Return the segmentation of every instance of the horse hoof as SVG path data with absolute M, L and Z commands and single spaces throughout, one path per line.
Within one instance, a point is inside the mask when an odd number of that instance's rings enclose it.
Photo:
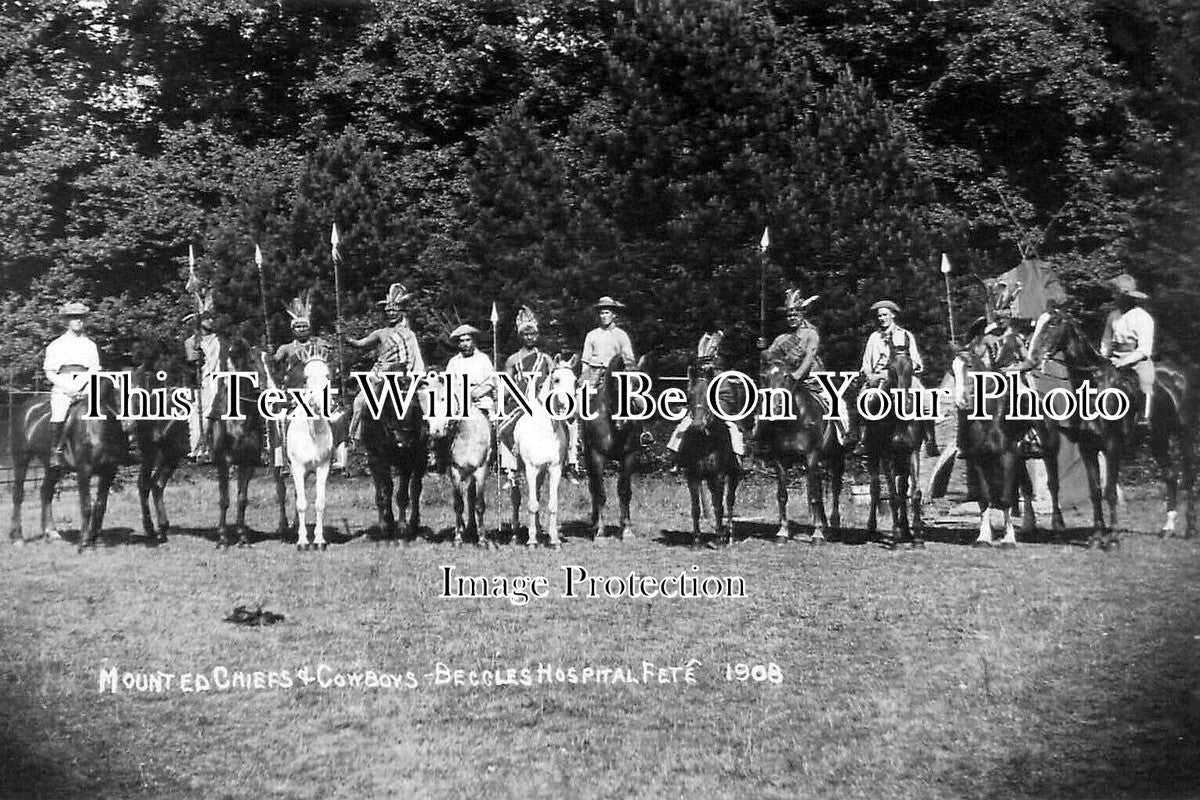
M 1005 550 L 1016 549 L 1017 546 L 1015 542 L 1002 541 L 998 544 L 1000 549 Z
M 10 540 L 10 544 L 14 547 L 23 547 L 25 544 L 25 540 L 22 538 L 15 538 Z
M 915 550 L 923 550 L 926 546 L 924 541 L 920 540 L 914 540 L 909 543 L 909 548 Z
M 972 545 L 973 547 L 978 548 L 984 548 L 989 549 L 993 546 L 991 542 L 986 540 L 976 540 Z
M 819 533 L 811 536 L 808 543 L 815 545 L 821 545 L 826 544 L 827 540 L 825 536 Z
M 328 547 L 328 543 L 326 542 L 322 542 L 319 546 L 320 551 L 322 552 L 326 551 Z

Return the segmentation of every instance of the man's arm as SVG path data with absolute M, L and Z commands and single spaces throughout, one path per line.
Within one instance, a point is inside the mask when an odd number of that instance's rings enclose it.
M 799 381 L 807 378 L 815 362 L 819 345 L 819 334 L 813 329 L 808 329 L 807 334 L 803 336 L 802 340 L 805 355 L 800 365 L 792 374 L 793 378 Z
M 374 330 L 364 337 L 360 339 L 356 339 L 349 335 L 344 336 L 344 342 L 357 349 L 360 349 L 368 347 L 379 342 L 379 330 Z
M 581 356 L 581 363 L 592 365 L 597 356 L 596 333 L 594 329 L 586 335 Z
M 913 374 L 922 374 L 924 370 L 923 360 L 920 354 L 914 337 L 911 332 L 906 331 L 909 341 L 909 347 L 913 368 Z
M 1100 344 L 1100 351 L 1101 355 L 1107 358 L 1112 356 L 1113 352 L 1114 323 L 1119 316 L 1119 312 L 1113 311 L 1109 315 L 1106 321 Z
M 865 346 L 860 370 L 863 374 L 868 375 L 872 374 L 875 370 L 875 365 L 878 359 L 878 351 L 877 342 L 881 343 L 881 338 L 877 332 L 872 332 Z
M 637 362 L 630 337 L 623 329 L 618 329 L 620 333 L 620 352 L 623 357 L 628 368 L 632 368 Z
M 418 374 L 426 372 L 426 368 L 424 360 L 416 334 L 410 328 L 406 328 L 403 334 L 411 362 L 411 371 Z

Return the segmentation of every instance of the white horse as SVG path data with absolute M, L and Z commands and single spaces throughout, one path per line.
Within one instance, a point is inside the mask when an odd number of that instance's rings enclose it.
M 286 433 L 286 451 L 295 491 L 297 516 L 297 549 L 307 549 L 309 545 L 306 518 L 307 503 L 305 485 L 308 472 L 315 474 L 314 523 L 312 547 L 324 549 L 328 546 L 324 536 L 324 513 L 326 505 L 326 485 L 337 443 L 334 428 L 330 420 L 323 416 L 322 395 L 330 384 L 330 370 L 325 360 L 314 353 L 309 353 L 304 366 L 305 398 L 315 413 L 310 413 L 301 402 L 289 417 Z M 338 420 L 345 415 L 344 409 L 339 415 Z
M 547 536 L 549 547 L 561 546 L 558 525 L 558 494 L 563 465 L 566 460 L 569 437 L 566 422 L 552 418 L 549 403 L 561 410 L 576 391 L 576 379 L 574 369 L 577 359 L 573 356 L 568 362 L 557 358 L 550 374 L 537 390 L 532 414 L 525 414 L 515 423 L 513 452 L 524 466 L 528 496 L 529 532 L 527 547 L 536 547 L 539 526 Z M 515 531 L 519 525 L 520 490 L 515 483 L 511 491 L 512 505 L 512 526 Z M 543 477 L 548 491 L 544 517 L 541 513 L 540 488 Z
M 494 543 L 485 535 L 484 518 L 486 506 L 485 480 L 492 451 L 492 425 L 487 415 L 473 403 L 468 403 L 464 418 L 453 419 L 434 412 L 429 419 L 430 438 L 443 454 L 439 460 L 448 472 L 453 490 L 455 521 L 453 545 L 458 546 L 463 544 L 465 536 L 475 535 L 478 546 L 489 546 Z M 449 390 L 443 377 L 434 383 L 434 395 L 440 398 L 434 408 L 444 408 L 444 393 Z

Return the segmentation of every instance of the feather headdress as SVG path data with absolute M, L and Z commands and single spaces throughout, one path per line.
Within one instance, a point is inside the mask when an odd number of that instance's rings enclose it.
M 516 316 L 516 329 L 519 334 L 531 329 L 536 333 L 539 328 L 538 319 L 530 307 L 526 306 L 522 306 Z
M 802 310 L 816 301 L 820 295 L 815 295 L 805 298 L 802 292 L 798 289 L 788 289 L 785 296 L 785 301 L 783 309 L 787 311 L 796 310 Z
M 198 315 L 200 319 L 213 316 L 213 308 L 214 308 L 212 291 L 208 290 L 197 294 L 198 300 L 198 311 L 190 313 L 183 318 L 184 323 L 196 321 Z
M 704 334 L 700 339 L 697 350 L 697 358 L 700 360 L 714 360 L 717 356 L 720 345 L 724 336 L 723 331 L 718 330 L 714 332 Z
M 408 292 L 403 284 L 399 283 L 392 283 L 384 300 L 377 301 L 375 305 L 383 306 L 387 309 L 399 308 L 404 302 L 416 295 L 416 292 Z
M 291 318 L 291 326 L 295 327 L 298 325 L 311 325 L 312 298 L 312 294 L 311 290 L 305 290 L 297 297 L 293 299 L 286 309 L 287 312 Z

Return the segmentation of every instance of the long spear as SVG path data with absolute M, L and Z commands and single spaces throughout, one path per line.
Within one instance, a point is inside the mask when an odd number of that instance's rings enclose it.
M 502 494 L 500 458 L 499 423 L 497 421 L 496 434 L 496 485 L 497 497 L 496 501 L 497 529 L 498 535 L 500 529 Z M 490 320 L 492 327 L 493 349 L 493 372 L 498 371 L 498 328 L 499 316 L 496 304 L 493 300 L 490 316 Z M 536 524 L 531 522 L 531 537 L 536 537 Z M 497 420 L 501 410 L 497 404 Z M 500 395 L 497 387 L 496 398 L 498 401 Z M 531 538 L 531 543 L 536 540 Z
M 765 275 L 766 269 L 767 255 L 770 244 L 769 227 L 765 227 L 760 242 L 760 339 L 765 339 L 765 316 L 766 280 Z
M 335 287 L 335 328 L 337 347 L 339 386 L 339 402 L 345 402 L 345 372 L 343 352 L 342 318 L 341 307 L 340 276 L 339 264 L 341 259 L 338 248 L 339 238 L 336 222 L 332 226 L 330 238 Z
M 257 270 L 260 292 L 261 309 L 264 323 L 264 330 L 265 342 L 267 351 L 273 355 L 273 348 L 271 339 L 269 318 L 266 294 L 263 264 L 263 256 L 259 245 L 256 241 L 255 246 L 255 261 Z
M 203 370 L 203 353 L 202 340 L 203 332 L 201 324 L 202 298 L 200 291 L 200 283 L 195 270 L 194 246 L 189 242 L 188 258 L 189 262 L 189 277 L 185 288 L 188 292 L 192 293 L 196 310 L 195 315 L 195 347 L 200 356 L 196 364 L 197 395 L 198 399 L 202 388 Z
M 951 342 L 953 346 L 957 346 L 955 326 L 950 284 L 951 263 L 946 253 L 942 253 L 940 270 L 944 279 L 948 317 L 949 321 Z

